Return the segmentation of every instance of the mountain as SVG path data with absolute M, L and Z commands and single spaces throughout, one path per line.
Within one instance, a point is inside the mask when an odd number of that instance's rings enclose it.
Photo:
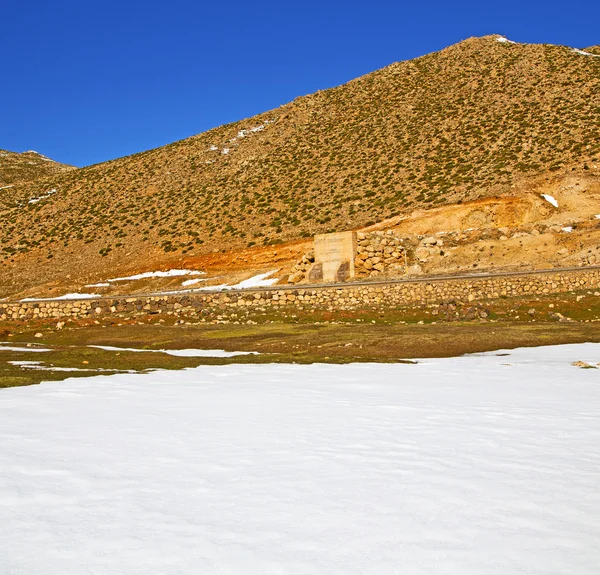
M 11 186 L 15 184 L 55 175 L 68 171 L 74 170 L 75 167 L 59 163 L 35 151 L 30 151 L 18 153 L 0 149 L 0 187 Z
M 600 155 L 600 57 L 562 46 L 512 43 L 499 36 L 471 38 L 443 50 L 413 60 L 396 63 L 335 88 L 299 98 L 279 108 L 156 149 L 74 171 L 62 171 L 44 179 L 18 184 L 0 199 L 0 294 L 71 277 L 97 279 L 110 270 L 126 271 L 189 261 L 204 254 L 300 239 L 318 232 L 357 228 L 415 210 L 515 193 L 527 187 L 530 180 L 562 173 L 589 173 Z

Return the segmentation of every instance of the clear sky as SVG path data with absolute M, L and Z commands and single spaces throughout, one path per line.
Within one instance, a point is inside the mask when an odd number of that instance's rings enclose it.
M 319 0 L 284 1 L 162 0 L 0 0 L 1 43 L 0 90 L 0 148 L 18 151 L 33 149 L 62 162 L 82 166 L 153 148 L 278 106 L 300 95 L 331 87 L 399 60 L 408 59 L 434 51 L 471 36 L 499 33 L 519 42 L 563 44 L 579 48 L 600 43 L 600 2 L 506 0 L 469 2 L 372 0 L 363 2 Z

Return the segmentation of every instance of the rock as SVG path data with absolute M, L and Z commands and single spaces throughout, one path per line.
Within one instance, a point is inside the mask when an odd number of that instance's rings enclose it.
M 368 259 L 364 261 L 364 267 L 368 270 L 369 270 L 373 269 L 373 265 L 374 265 L 371 259 Z
M 43 333 L 39 332 L 36 332 L 34 336 L 35 338 L 39 338 L 43 337 Z
M 597 369 L 597 367 L 595 366 L 593 366 L 585 362 L 581 361 L 576 361 L 571 364 L 571 365 L 575 367 L 578 367 L 586 369 Z
M 423 238 L 422 243 L 425 245 L 435 245 L 437 241 L 435 237 L 431 236 L 430 236 Z
M 420 247 L 415 250 L 415 257 L 419 260 L 425 260 L 429 257 L 430 253 L 428 249 L 423 247 Z
M 60 330 L 64 328 L 65 322 L 57 322 L 56 326 L 57 330 Z
M 304 278 L 304 274 L 300 272 L 296 272 L 296 273 L 290 275 L 288 279 L 288 282 L 294 284 L 299 282 Z

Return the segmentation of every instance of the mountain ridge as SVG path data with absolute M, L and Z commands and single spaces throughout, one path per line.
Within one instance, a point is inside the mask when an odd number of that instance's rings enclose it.
M 63 172 L 77 169 L 76 167 L 57 162 L 33 150 L 29 150 L 21 153 L 0 149 L 0 188 L 4 188 L 18 184 L 58 174 Z
M 102 267 L 129 269 L 147 262 L 176 262 L 213 252 L 301 239 L 320 232 L 363 227 L 417 209 L 519 192 L 542 175 L 593 170 L 600 152 L 599 129 L 600 59 L 578 53 L 570 47 L 512 43 L 494 35 L 470 39 L 418 58 L 395 63 L 334 88 L 302 96 L 278 108 L 151 150 L 13 187 L 10 195 L 0 196 L 0 221 L 5 231 L 0 238 L 2 274 L 11 276 L 11 284 L 33 283 L 33 267 L 43 283 L 74 267 L 82 277 L 94 278 Z

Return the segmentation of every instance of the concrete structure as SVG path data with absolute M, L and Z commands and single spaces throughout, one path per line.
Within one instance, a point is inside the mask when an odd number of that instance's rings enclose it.
M 343 282 L 355 277 L 354 261 L 357 253 L 357 235 L 355 231 L 342 232 L 316 235 L 314 239 L 314 254 L 315 262 L 309 273 L 309 280 L 316 282 L 321 281 L 325 283 Z

